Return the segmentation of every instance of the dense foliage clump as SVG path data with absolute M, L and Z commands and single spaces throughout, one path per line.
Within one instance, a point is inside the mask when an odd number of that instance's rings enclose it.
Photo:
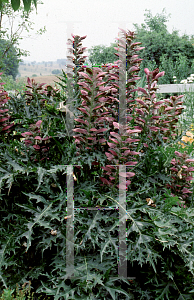
M 144 16 L 144 22 L 141 24 L 133 24 L 136 33 L 138 37 L 138 41 L 141 42 L 144 49 L 138 54 L 143 60 L 140 66 L 139 76 L 142 78 L 139 81 L 138 85 L 142 87 L 146 85 L 146 76 L 143 69 L 147 68 L 152 71 L 157 68 L 162 71 L 165 71 L 165 75 L 160 80 L 160 84 L 166 84 L 181 83 L 186 78 L 190 79 L 190 74 L 194 74 L 194 36 L 185 34 L 181 35 L 179 30 L 174 29 L 170 32 L 167 25 L 170 17 L 164 8 L 161 13 L 154 14 L 153 16 L 150 10 L 146 10 Z M 113 63 L 115 59 L 114 52 L 115 43 L 111 43 L 110 46 L 98 45 L 92 47 L 88 50 L 89 54 L 89 61 L 93 64 L 99 65 L 109 63 Z
M 157 82 L 165 75 L 157 68 L 152 71 L 145 67 L 147 86 L 139 89 L 137 84 L 141 61 L 138 54 L 142 50 L 134 32 L 121 30 L 123 38 L 119 38 L 116 56 L 119 60 L 101 67 L 89 67 L 84 65 L 86 57 L 81 42 L 86 38 L 74 35 L 69 40 L 70 50 L 68 70 L 61 75 L 60 90 L 28 80 L 27 91 L 18 95 L 9 97 L 1 83 L 0 90 L 0 200 L 1 214 L 0 225 L 1 229 L 0 242 L 0 286 L 1 292 L 11 289 L 13 295 L 16 284 L 21 287 L 28 283 L 34 291 L 34 297 L 60 299 L 192 299 L 194 294 L 193 239 L 194 222 L 192 173 L 194 160 L 178 143 L 181 139 L 178 129 L 179 118 L 183 110 L 181 96 L 173 96 L 169 99 L 157 99 Z M 121 245 L 119 241 L 119 229 L 126 223 L 124 234 L 127 238 L 127 276 L 118 276 L 118 268 Z M 72 248 L 74 252 L 74 277 L 70 276 L 67 267 Z M 121 198 L 126 196 L 124 217 L 121 221 Z M 69 239 L 73 231 L 73 242 Z

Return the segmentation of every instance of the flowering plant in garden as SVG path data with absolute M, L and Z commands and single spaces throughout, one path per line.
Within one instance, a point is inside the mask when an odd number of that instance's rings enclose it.
M 191 145 L 193 143 L 194 139 L 193 138 L 194 136 L 192 132 L 188 131 L 185 133 L 186 135 L 182 137 L 181 141 L 186 142 L 184 143 L 188 143 L 188 141 Z M 184 148 L 185 148 L 185 144 L 184 144 L 179 141 L 178 143 Z
M 11 96 L 5 101 L 6 92 L 0 95 L 3 105 L 1 121 L 9 111 L 13 124 L 11 132 L 2 131 L 0 143 L 0 203 L 1 207 L 0 266 L 0 290 L 14 288 L 16 283 L 20 285 L 30 281 L 36 296 L 50 296 L 54 299 L 139 299 L 192 299 L 194 294 L 194 261 L 193 238 L 194 222 L 192 172 L 194 159 L 186 153 L 182 153 L 175 148 L 182 137 L 178 132 L 177 125 L 183 109 L 182 96 L 173 96 L 168 99 L 157 100 L 157 83 L 165 74 L 156 69 L 152 71 L 144 69 L 148 87 L 137 87 L 140 60 L 137 53 L 142 50 L 134 32 L 121 30 L 123 36 L 118 39 L 114 64 L 108 64 L 101 67 L 89 67 L 84 65 L 85 61 L 83 42 L 86 36 L 73 35 L 68 41 L 71 62 L 67 74 L 63 71 L 61 87 L 65 95 L 29 80 L 26 92 L 19 97 Z M 118 212 L 113 208 L 120 202 L 119 191 L 126 192 L 126 229 L 124 233 L 124 240 L 127 236 L 127 278 L 118 276 Z M 74 219 L 74 278 L 67 275 L 67 265 L 68 231 L 66 223 Z M 71 175 L 74 180 L 74 187 L 72 196 L 75 219 L 70 215 L 66 215 L 69 203 L 68 179 Z M 4 128 L 12 124 L 7 118 L 1 122 Z M 74 127 L 70 136 L 69 124 L 72 117 L 74 121 Z M 123 167 L 127 172 L 119 172 L 119 166 Z M 137 96 L 137 92 L 142 92 L 142 97 Z
M 31 101 L 38 99 L 42 107 L 42 105 L 44 105 L 46 100 L 45 97 L 53 97 L 57 94 L 58 90 L 49 85 L 44 84 L 46 83 L 37 84 L 34 79 L 30 80 L 30 78 L 27 78 L 27 83 L 26 87 L 28 88 L 25 92 L 27 102 L 25 103 L 29 105 L 30 105 Z
M 171 184 L 168 184 L 167 187 L 171 189 L 175 194 L 182 197 L 182 199 L 183 199 L 187 198 L 189 193 L 193 193 L 188 189 L 191 187 L 191 183 L 190 183 L 193 178 L 192 173 L 190 172 L 194 171 L 194 167 L 190 166 L 191 163 L 194 162 L 194 159 L 189 158 L 189 156 L 186 152 L 182 153 L 175 151 L 175 155 L 177 156 L 176 160 L 174 157 L 171 161 L 172 167 L 170 168 L 172 172 L 171 176 L 172 180 Z M 175 196 L 174 193 L 173 196 Z
M 3 88 L 4 83 L 0 82 L 0 132 L 10 132 L 8 131 L 13 125 L 13 123 L 9 122 L 9 120 L 11 117 L 8 113 L 9 110 L 5 108 L 4 110 L 3 108 L 6 102 L 7 104 L 8 98 L 9 100 L 8 94 Z M 3 74 L 1 73 L 0 73 L 1 76 Z
M 51 137 L 45 136 L 47 137 L 43 137 L 39 136 L 43 134 L 41 134 L 40 126 L 41 127 L 42 120 L 40 120 L 35 123 L 37 124 L 31 124 L 30 127 L 30 131 L 22 133 L 20 134 L 24 137 L 23 141 L 24 141 L 26 146 L 27 146 L 31 145 L 36 151 L 42 153 L 40 154 L 45 154 L 49 149 L 48 145 L 46 144 L 50 142 L 50 140 L 49 139 L 53 137 L 49 136 Z M 46 157 L 44 156 L 40 159 L 42 160 L 46 158 Z M 47 157 L 48 160 L 50 158 L 48 157 Z M 35 160 L 37 160 L 36 157 Z

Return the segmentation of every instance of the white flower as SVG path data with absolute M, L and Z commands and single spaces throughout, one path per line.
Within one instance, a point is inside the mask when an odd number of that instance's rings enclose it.
M 55 235 L 53 236 L 57 235 L 57 230 L 53 230 L 53 228 L 50 233 L 52 234 L 50 235 Z
M 187 79 L 184 79 L 183 81 L 182 79 L 180 83 L 182 84 L 186 84 L 187 83 Z
M 176 76 L 174 76 L 172 77 L 176 79 Z

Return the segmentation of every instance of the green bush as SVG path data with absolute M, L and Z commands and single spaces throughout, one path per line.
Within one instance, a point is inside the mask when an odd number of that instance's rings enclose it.
M 11 296 L 16 284 L 20 286 L 30 281 L 35 296 L 56 299 L 193 299 L 194 291 L 194 261 L 193 238 L 194 222 L 192 173 L 194 160 L 182 151 L 178 142 L 182 137 L 178 132 L 177 124 L 183 110 L 181 97 L 173 96 L 168 99 L 158 100 L 155 93 L 157 83 L 164 74 L 157 69 L 151 71 L 146 67 L 145 74 L 147 88 L 137 87 L 140 60 L 137 54 L 141 49 L 134 33 L 130 31 L 122 31 L 124 38 L 119 41 L 119 57 L 121 61 L 114 65 L 105 65 L 101 68 L 84 67 L 85 59 L 82 41 L 86 38 L 75 35 L 69 40 L 72 65 L 72 69 L 61 75 L 61 90 L 28 79 L 26 91 L 16 96 L 8 96 L 2 89 L 0 93 L 0 201 L 1 214 L 0 225 L 1 229 L 0 242 L 0 294 L 8 288 Z M 122 266 L 121 253 L 122 245 L 118 238 L 118 232 L 125 241 L 127 235 L 127 278 L 118 273 L 118 264 Z M 67 268 L 72 244 L 69 240 L 74 227 L 74 277 L 70 277 Z M 144 94 L 140 99 L 135 96 L 138 91 Z M 74 208 L 75 219 L 68 213 Z M 121 231 L 123 223 L 126 219 L 126 230 Z M 123 220 L 119 220 L 122 211 L 121 200 L 123 207 Z M 74 180 L 73 188 L 69 186 L 70 179 Z M 116 207 L 120 207 L 119 215 Z
M 57 69 L 53 69 L 55 70 L 52 70 L 52 74 L 57 75 L 61 74 L 61 70 Z
M 16 91 L 21 91 L 25 89 L 25 87 L 26 83 L 25 83 L 24 79 L 20 78 L 17 78 L 15 81 L 11 75 L 4 76 L 6 75 L 2 74 L 1 77 L 1 79 L 4 83 L 5 81 L 4 89 L 5 87 L 5 90 L 9 91 L 18 90 Z

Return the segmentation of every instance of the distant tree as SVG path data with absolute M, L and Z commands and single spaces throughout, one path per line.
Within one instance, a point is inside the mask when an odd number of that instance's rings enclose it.
M 93 65 L 100 65 L 108 63 L 114 63 L 114 61 L 118 60 L 117 56 L 113 53 L 116 53 L 116 50 L 113 48 L 117 46 L 117 44 L 115 43 L 111 43 L 111 45 L 107 47 L 108 46 L 102 45 L 97 45 L 90 48 L 92 49 L 88 49 L 89 55 L 89 60 L 92 64 Z
M 1 1 L 0 10 L 0 67 L 0 72 L 2 71 L 6 74 L 11 75 L 16 78 L 19 63 L 21 59 L 19 58 L 22 56 L 27 56 L 29 52 L 22 50 L 19 46 L 19 41 L 22 39 L 21 34 L 25 31 L 29 32 L 31 30 L 34 23 L 30 21 L 29 16 L 33 9 L 30 9 L 27 13 L 23 8 L 19 8 L 16 13 L 12 8 L 15 2 L 21 2 L 18 0 L 11 0 L 11 4 L 9 1 L 0 0 Z M 36 34 L 42 34 L 45 30 L 40 31 Z M 7 27 L 6 23 L 8 18 L 9 27 Z M 17 26 L 15 21 L 17 18 Z M 6 22 L 2 22 L 5 20 Z M 40 0 L 36 1 L 37 2 Z
M 17 50 L 15 48 L 10 42 L 3 39 L 0 39 L 0 70 L 6 75 L 12 75 L 13 79 L 15 80 L 18 73 L 19 63 Z
M 52 70 L 52 74 L 56 75 L 61 74 L 61 70 L 57 69 L 53 69 L 55 70 Z
M 184 70 L 183 79 L 185 75 L 185 59 L 187 62 L 187 68 L 188 76 L 194 57 L 194 47 L 192 38 L 185 34 L 183 36 L 179 36 L 179 31 L 175 30 L 171 33 L 168 32 L 167 27 L 167 23 L 170 16 L 171 15 L 167 15 L 164 8 L 161 14 L 156 14 L 154 17 L 150 11 L 151 10 L 146 10 L 144 22 L 142 25 L 134 24 L 138 40 L 146 48 L 140 52 L 139 56 L 144 59 L 141 65 L 141 70 L 140 75 L 142 76 L 144 73 L 143 69 L 147 66 L 148 62 L 154 66 L 152 67 L 158 67 L 160 68 L 166 66 L 168 72 L 168 76 L 165 76 L 160 80 L 164 83 L 173 83 L 173 76 L 179 75 L 175 73 L 178 72 L 180 76 L 181 70 L 176 69 L 178 68 L 177 61 L 180 61 L 180 57 L 184 62 L 180 64 L 184 65 Z M 173 72 L 169 71 L 172 70 Z

